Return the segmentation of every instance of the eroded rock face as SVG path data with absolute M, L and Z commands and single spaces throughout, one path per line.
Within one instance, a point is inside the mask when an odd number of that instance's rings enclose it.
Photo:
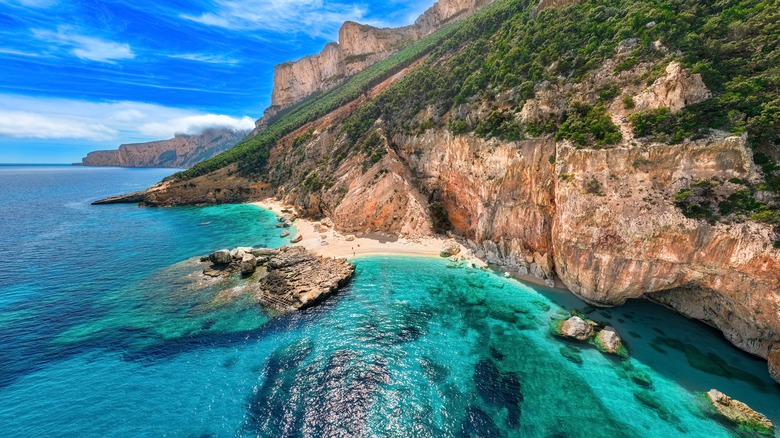
M 667 107 L 673 112 L 677 111 L 689 105 L 698 103 L 710 98 L 712 94 L 704 83 L 700 74 L 693 74 L 683 68 L 681 64 L 675 61 L 669 64 L 666 69 L 666 74 L 658 79 L 646 90 L 634 97 L 637 111 Z
M 718 390 L 713 389 L 706 393 L 712 404 L 719 413 L 730 420 L 742 426 L 764 432 L 770 432 L 774 429 L 771 421 L 761 414 L 755 411 L 745 404 L 739 401 L 732 399 Z
M 771 376 L 775 381 L 780 382 L 780 345 L 775 345 L 768 351 L 768 358 L 769 372 Z
M 339 32 L 339 42 L 327 44 L 321 53 L 306 57 L 300 60 L 279 65 L 275 68 L 271 110 L 268 114 L 272 114 L 280 109 L 287 107 L 316 92 L 330 89 L 346 78 L 359 72 L 415 41 L 429 35 L 450 21 L 471 15 L 491 0 L 441 0 L 419 17 L 413 25 L 394 29 L 386 28 L 378 28 L 353 22 L 345 22 Z
M 176 135 L 174 139 L 138 144 L 129 144 L 123 145 L 117 150 L 91 152 L 81 161 L 84 166 L 142 167 L 187 168 L 212 157 L 234 146 L 245 137 L 251 131 L 238 131 L 227 129 L 211 129 L 199 135 Z

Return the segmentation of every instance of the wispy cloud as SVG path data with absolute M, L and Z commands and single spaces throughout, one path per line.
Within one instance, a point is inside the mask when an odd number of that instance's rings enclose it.
M 182 14 L 182 18 L 203 24 L 233 30 L 263 30 L 286 34 L 303 33 L 316 37 L 332 37 L 345 20 L 359 20 L 365 17 L 367 10 L 356 4 L 342 3 L 331 0 L 250 0 L 243 1 L 229 0 L 217 0 L 214 9 L 198 15 Z
M 231 58 L 221 55 L 206 54 L 190 53 L 185 54 L 176 54 L 168 55 L 168 57 L 178 59 L 182 59 L 192 61 L 212 64 L 227 65 L 236 65 L 240 63 L 240 61 L 236 59 Z
M 0 4 L 5 4 L 13 6 L 25 7 L 40 8 L 47 8 L 53 6 L 58 3 L 58 0 L 0 0 Z
M 227 128 L 237 130 L 249 130 L 255 127 L 254 120 L 249 117 L 235 118 L 224 115 L 206 114 L 178 118 L 161 122 L 154 122 L 145 124 L 140 126 L 139 130 L 142 134 L 154 137 L 163 137 L 169 134 L 172 130 L 177 134 L 198 134 L 207 129 L 218 128 Z
M 32 31 L 35 38 L 55 45 L 66 50 L 73 55 L 81 59 L 113 64 L 117 60 L 132 59 L 136 56 L 133 52 L 129 44 L 109 41 L 94 37 L 83 35 L 71 28 L 66 26 L 59 26 L 56 31 L 40 29 L 33 29 Z
M 0 54 L 10 55 L 24 57 L 40 57 L 41 55 L 37 53 L 33 52 L 27 52 L 19 50 L 9 49 L 0 48 Z
M 0 136 L 6 136 L 16 138 L 54 139 L 80 139 L 94 141 L 104 141 L 116 138 L 117 131 L 103 124 L 83 122 L 66 118 L 28 112 L 0 110 Z
M 209 128 L 228 128 L 238 130 L 246 130 L 254 128 L 254 121 L 249 117 L 232 117 L 227 115 L 209 114 L 197 111 L 129 101 L 115 102 L 93 102 L 69 99 L 41 98 L 13 95 L 0 95 L 0 108 L 14 108 L 12 109 L 0 109 L 0 137 L 47 139 L 78 139 L 97 142 L 129 142 L 154 140 L 170 138 L 177 134 L 198 134 Z

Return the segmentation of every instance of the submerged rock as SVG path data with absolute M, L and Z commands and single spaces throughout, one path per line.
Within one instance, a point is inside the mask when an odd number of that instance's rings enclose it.
M 559 327 L 559 332 L 561 335 L 583 341 L 590 339 L 593 334 L 593 327 L 584 320 L 578 316 L 574 316 L 562 322 Z
M 755 411 L 745 404 L 739 401 L 732 399 L 718 390 L 713 389 L 706 393 L 712 404 L 719 413 L 725 417 L 741 426 L 761 432 L 766 433 L 771 433 L 774 427 L 770 420 L 761 414 Z

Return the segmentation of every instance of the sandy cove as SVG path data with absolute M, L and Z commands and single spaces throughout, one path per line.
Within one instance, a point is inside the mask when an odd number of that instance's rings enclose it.
M 327 231 L 321 232 L 321 223 L 304 218 L 298 217 L 294 223 L 294 230 L 290 230 L 292 238 L 300 235 L 304 238 L 293 246 L 303 247 L 323 257 L 338 258 L 351 258 L 363 256 L 397 256 L 440 257 L 440 252 L 446 245 L 454 243 L 460 246 L 461 250 L 457 257 L 472 263 L 477 267 L 488 269 L 487 263 L 475 257 L 472 251 L 453 239 L 442 237 L 432 237 L 408 238 L 377 233 L 369 234 L 356 234 L 354 240 L 347 241 L 347 235 L 335 230 L 331 226 Z M 282 210 L 296 211 L 292 207 L 272 198 L 250 204 L 269 210 L 278 215 L 282 214 Z M 530 276 L 521 276 L 516 273 L 512 273 L 514 277 L 526 282 L 544 286 L 544 281 L 538 278 Z M 555 289 L 567 290 L 563 284 L 558 281 Z

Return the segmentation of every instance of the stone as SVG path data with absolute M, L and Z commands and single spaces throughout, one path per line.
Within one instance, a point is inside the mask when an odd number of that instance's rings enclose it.
M 325 218 L 325 219 L 321 221 L 321 225 L 328 228 L 333 228 L 334 224 L 332 220 L 329 218 Z
M 555 280 L 553 279 L 547 278 L 549 279 L 545 279 L 545 285 L 550 288 L 554 288 L 555 286 Z
M 233 259 L 229 250 L 224 249 L 215 252 L 210 255 L 209 259 L 213 264 L 218 265 L 226 265 L 232 263 Z
M 574 316 L 561 323 L 559 332 L 564 336 L 583 341 L 589 340 L 593 333 L 593 327 L 584 320 L 578 316 Z
M 674 61 L 667 66 L 664 76 L 660 77 L 649 87 L 634 98 L 637 111 L 667 107 L 670 111 L 675 112 L 687 106 L 701 102 L 710 98 L 712 94 L 703 81 L 701 74 L 693 74 L 678 62 Z
M 706 393 L 712 404 L 719 413 L 725 417 L 741 426 L 765 432 L 772 432 L 774 427 L 770 420 L 761 414 L 752 409 L 747 405 L 731 398 L 716 389 L 713 389 Z
M 303 240 L 303 236 L 300 234 L 299 233 L 296 237 L 291 240 L 291 243 L 294 244 L 299 243 Z
M 240 271 L 242 275 L 250 275 L 254 273 L 257 267 L 257 259 L 254 255 L 250 254 L 245 254 L 242 259 L 240 266 Z
M 769 372 L 772 378 L 780 384 L 780 344 L 775 344 L 769 351 L 767 355 Z
M 602 351 L 613 354 L 620 354 L 623 345 L 622 340 L 614 328 L 609 325 L 597 333 L 595 340 L 596 344 Z
M 323 225 L 321 225 L 318 231 L 321 233 L 327 233 L 329 230 L 330 232 L 329 228 Z
M 326 234 L 320 234 L 320 238 L 323 240 L 327 239 L 328 237 L 328 235 Z
M 285 230 L 280 233 L 280 237 L 285 238 L 283 237 L 288 237 L 290 235 L 289 231 Z
M 448 242 L 443 247 L 440 252 L 440 256 L 446 258 L 456 255 L 460 253 L 461 249 L 460 245 L 454 242 Z
M 346 241 L 351 242 L 356 240 L 356 236 L 354 235 L 347 235 L 345 238 Z

